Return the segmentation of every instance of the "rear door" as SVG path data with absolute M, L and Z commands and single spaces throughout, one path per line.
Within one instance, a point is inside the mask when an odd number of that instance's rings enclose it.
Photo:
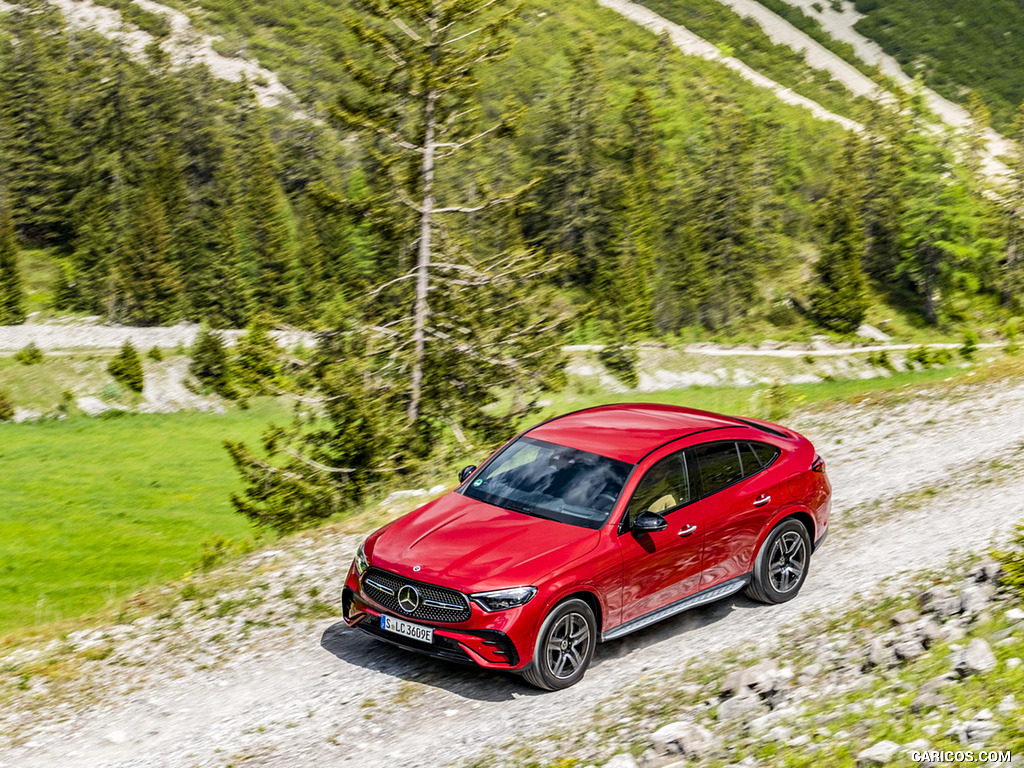
M 678 451 L 659 460 L 648 469 L 634 490 L 621 525 L 618 538 L 624 564 L 622 621 L 626 622 L 681 599 L 696 591 L 700 583 L 703 529 L 701 503 L 697 498 L 684 451 Z M 668 529 L 652 533 L 635 534 L 630 528 L 632 521 L 643 511 L 656 512 L 668 520 Z
M 752 443 L 746 440 L 728 440 L 703 444 L 687 450 L 687 458 L 697 466 L 705 529 L 700 588 L 706 588 L 751 571 L 756 543 L 762 530 L 784 501 L 783 487 L 771 484 L 771 474 L 766 471 L 778 456 L 778 449 L 765 443 Z

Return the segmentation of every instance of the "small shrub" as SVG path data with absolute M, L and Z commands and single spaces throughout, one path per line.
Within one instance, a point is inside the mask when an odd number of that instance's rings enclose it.
M 229 358 L 222 336 L 204 325 L 200 330 L 190 352 L 192 359 L 189 366 L 189 373 L 201 387 L 225 397 L 232 397 L 234 393 L 231 384 L 231 374 Z
M 767 318 L 770 323 L 777 327 L 789 327 L 796 323 L 799 317 L 791 302 L 787 301 L 781 301 L 773 304 L 767 314 Z
M 196 568 L 203 571 L 210 570 L 232 558 L 252 551 L 254 545 L 248 540 L 234 540 L 219 534 L 214 534 L 201 541 L 201 557 L 195 564 Z
M 890 371 L 894 371 L 894 367 L 890 359 L 887 351 L 883 350 L 877 352 L 868 354 L 867 360 L 868 364 L 874 367 Z
M 628 348 L 620 344 L 604 345 L 598 353 L 598 357 L 602 364 L 621 382 L 630 388 L 634 388 L 638 385 L 639 379 L 635 366 L 638 359 L 637 350 Z
M 138 393 L 142 392 L 144 387 L 144 374 L 140 358 L 130 341 L 126 341 L 119 352 L 109 363 L 107 367 L 108 373 L 116 380 L 132 391 Z
M 1009 319 L 1004 328 L 1004 334 L 1008 342 L 1005 348 L 1006 354 L 1016 354 L 1020 349 L 1020 345 L 1017 339 L 1020 329 L 1019 318 L 1014 317 Z
M 34 365 L 42 362 L 44 358 L 43 352 L 38 348 L 34 342 L 30 342 L 27 346 L 15 353 L 14 359 L 24 365 Z
M 153 346 L 147 353 L 147 358 L 155 362 L 159 362 L 163 360 L 163 354 L 159 347 Z
M 766 417 L 772 421 L 779 421 L 791 413 L 796 402 L 799 398 L 786 386 L 780 383 L 774 383 L 764 393 Z
M 10 421 L 13 420 L 15 413 L 15 408 L 8 395 L 4 391 L 0 390 L 0 422 Z
M 976 331 L 969 329 L 963 334 L 963 343 L 959 350 L 960 355 L 966 360 L 973 360 L 978 348 L 979 337 Z

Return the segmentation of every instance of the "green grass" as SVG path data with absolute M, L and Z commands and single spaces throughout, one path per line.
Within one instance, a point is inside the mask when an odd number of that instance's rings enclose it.
M 251 534 L 248 523 L 231 509 L 228 495 L 240 485 L 221 442 L 225 437 L 255 441 L 267 422 L 284 414 L 281 406 L 265 402 L 248 411 L 234 410 L 223 416 L 193 413 L 125 416 L 117 419 L 75 419 L 18 425 L 0 425 L 0 581 L 0 633 L 17 628 L 56 621 L 100 610 L 107 604 L 145 586 L 180 577 L 199 558 L 202 539 L 216 532 L 234 538 Z
M 538 420 L 564 412 L 608 403 L 631 402 L 650 402 L 682 406 L 742 416 L 769 417 L 769 406 L 765 397 L 765 386 L 695 386 L 689 388 L 646 393 L 630 392 L 619 394 L 599 393 L 573 388 L 555 396 L 541 414 L 530 420 Z M 837 380 L 785 386 L 794 409 L 828 402 L 841 401 L 874 393 L 892 392 L 899 389 L 940 383 L 949 379 L 954 382 L 967 381 L 970 371 L 950 367 L 896 373 L 887 378 Z

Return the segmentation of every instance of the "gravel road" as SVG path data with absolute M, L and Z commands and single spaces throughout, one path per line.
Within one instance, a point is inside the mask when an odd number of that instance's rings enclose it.
M 897 404 L 842 406 L 793 420 L 826 456 L 835 491 L 832 534 L 818 555 L 800 598 L 783 606 L 763 607 L 740 597 L 699 609 L 600 648 L 593 668 L 581 684 L 561 693 L 539 694 L 514 678 L 448 666 L 383 646 L 343 626 L 337 617 L 295 621 L 248 633 L 256 614 L 196 619 L 183 614 L 110 630 L 126 639 L 71 691 L 49 699 L 44 688 L 23 694 L 0 712 L 0 766 L 219 766 L 245 755 L 248 766 L 337 765 L 441 766 L 478 757 L 487 749 L 571 723 L 627 684 L 674 669 L 691 658 L 750 645 L 770 647 L 778 633 L 809 611 L 840 610 L 856 592 L 869 592 L 880 580 L 913 570 L 940 566 L 954 553 L 980 549 L 1009 529 L 1024 499 L 1024 471 L 1016 469 L 1024 442 L 1024 382 L 964 386 L 951 393 L 924 394 Z M 304 547 L 277 572 L 259 574 L 274 590 L 297 577 L 322 586 L 321 598 L 336 606 L 344 570 L 359 537 L 337 535 Z M 1015 461 L 996 464 L 991 459 L 1012 455 Z M 900 502 L 914 491 L 921 503 Z

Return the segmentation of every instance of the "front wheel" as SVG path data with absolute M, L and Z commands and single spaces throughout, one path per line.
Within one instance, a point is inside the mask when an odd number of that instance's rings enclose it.
M 756 559 L 750 584 L 747 588 L 747 595 L 757 601 L 773 604 L 783 603 L 795 597 L 799 591 L 808 573 L 811 548 L 810 537 L 805 526 L 798 520 L 790 518 L 783 521 L 770 532 Z
M 542 624 L 538 637 L 531 666 L 524 671 L 523 676 L 530 684 L 545 690 L 558 690 L 570 687 L 581 680 L 593 657 L 597 636 L 596 620 L 592 609 L 584 600 L 571 599 L 561 603 L 554 608 Z

